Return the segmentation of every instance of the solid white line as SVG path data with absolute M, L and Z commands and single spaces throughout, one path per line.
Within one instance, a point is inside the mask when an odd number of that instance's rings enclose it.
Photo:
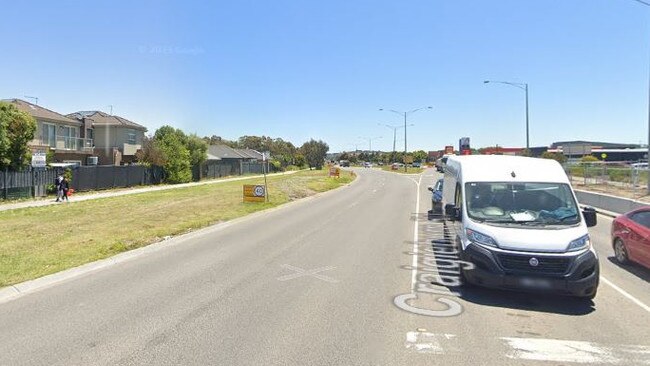
M 627 292 L 613 283 L 604 277 L 602 276 L 599 278 L 605 283 L 636 304 L 646 311 L 650 312 L 650 306 L 647 305 L 642 302 Z
M 412 263 L 411 290 L 412 294 L 415 290 L 415 286 L 417 274 L 418 252 L 418 220 L 420 201 L 420 186 L 422 178 L 422 174 L 416 184 L 416 193 L 415 220 L 414 223 L 413 246 L 413 253 L 414 253 Z

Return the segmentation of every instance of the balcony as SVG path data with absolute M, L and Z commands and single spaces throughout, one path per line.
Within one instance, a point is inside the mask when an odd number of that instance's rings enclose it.
M 57 150 L 74 152 L 89 153 L 93 153 L 93 140 L 91 139 L 79 138 L 73 137 L 57 136 L 55 149 Z

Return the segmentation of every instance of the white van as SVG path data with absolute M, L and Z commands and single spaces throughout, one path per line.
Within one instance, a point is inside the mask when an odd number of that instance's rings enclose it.
M 465 282 L 482 286 L 556 293 L 588 298 L 595 297 L 599 281 L 599 264 L 597 255 L 591 244 L 587 228 L 596 225 L 596 214 L 594 208 L 586 208 L 581 212 L 569 181 L 561 165 L 554 160 L 511 156 L 487 155 L 470 156 L 449 156 L 445 167 L 442 202 L 444 209 L 447 232 L 458 247 L 462 260 L 473 263 L 472 269 L 461 271 Z

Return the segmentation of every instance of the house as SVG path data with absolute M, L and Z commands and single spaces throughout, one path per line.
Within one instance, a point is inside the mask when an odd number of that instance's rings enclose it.
M 252 149 L 236 149 L 222 144 L 217 145 L 209 145 L 207 153 L 208 157 L 202 168 L 202 177 L 215 177 L 229 175 L 237 175 L 253 173 L 254 174 L 261 174 L 264 170 L 269 171 L 269 166 L 268 161 L 265 167 L 263 167 L 263 157 L 261 153 Z
M 87 126 L 92 126 L 90 131 L 95 145 L 95 153 L 98 158 L 98 165 L 119 165 L 135 162 L 136 158 L 135 153 L 141 149 L 145 133 L 148 128 L 119 116 L 112 115 L 99 111 L 80 111 L 74 113 L 68 114 L 67 117 L 75 120 Z
M 54 163 L 72 163 L 83 165 L 87 163 L 89 157 L 94 154 L 92 134 L 89 130 L 92 131 L 92 127 L 78 120 L 70 118 L 48 109 L 25 101 L 20 99 L 6 99 L 2 102 L 13 104 L 17 109 L 25 112 L 32 116 L 37 122 L 37 128 L 34 138 L 29 144 L 32 153 L 45 153 L 54 151 Z

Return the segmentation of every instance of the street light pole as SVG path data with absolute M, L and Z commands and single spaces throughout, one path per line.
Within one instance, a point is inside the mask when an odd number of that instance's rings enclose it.
M 391 125 L 379 123 L 378 124 L 386 127 L 392 129 L 393 133 L 393 151 L 392 149 L 393 155 L 393 159 L 396 152 L 396 133 L 397 129 L 404 127 L 399 125 L 393 126 L 395 125 Z M 414 124 L 410 124 L 407 126 L 415 126 Z
M 650 163 L 650 74 L 649 72 L 648 86 L 648 132 L 647 151 L 647 161 L 649 161 Z M 648 172 L 647 193 L 650 194 L 650 170 L 648 170 Z M 646 6 L 650 7 L 650 2 L 649 2 L 642 0 L 633 0 L 635 1 Z M 649 71 L 650 71 L 650 65 L 649 67 Z
M 407 150 L 407 117 L 408 115 L 416 112 L 423 109 L 431 109 L 434 107 L 430 106 L 426 106 L 428 107 L 423 107 L 411 110 L 406 112 L 402 112 L 395 110 L 386 110 L 400 115 L 403 115 L 404 121 L 404 158 L 406 158 Z M 407 170 L 407 166 L 405 162 L 404 165 L 405 173 Z M 384 109 L 380 107 L 379 111 L 384 111 Z
M 499 81 L 485 80 L 483 84 L 492 83 L 499 83 L 508 85 L 516 87 L 525 91 L 525 99 L 526 121 L 526 149 L 530 152 L 529 131 L 529 112 L 528 83 L 520 83 L 503 81 Z

